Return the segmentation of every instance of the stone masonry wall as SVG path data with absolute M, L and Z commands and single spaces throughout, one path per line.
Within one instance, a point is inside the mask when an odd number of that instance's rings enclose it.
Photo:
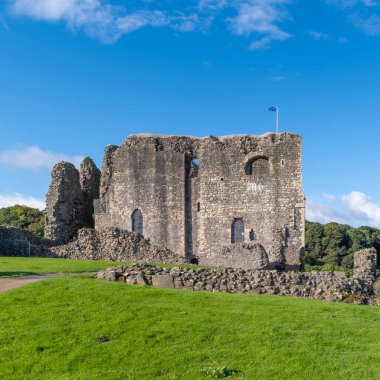
M 52 240 L 60 244 L 66 244 L 76 236 L 78 229 L 85 227 L 94 227 L 94 218 L 93 199 L 99 199 L 100 173 L 93 161 L 87 157 L 81 162 L 80 173 L 72 163 L 63 162 L 56 164 L 52 171 L 52 180 L 46 198 L 45 228 L 44 232 L 45 238 Z
M 368 281 L 372 281 L 376 278 L 377 262 L 377 252 L 375 248 L 370 248 L 372 249 L 367 249 L 361 250 L 355 253 L 354 258 L 354 275 L 355 277 L 367 279 Z
M 86 227 L 94 228 L 94 208 L 93 203 L 94 199 L 99 199 L 100 177 L 100 172 L 91 158 L 87 157 L 83 159 L 83 160 L 80 166 L 80 185 L 82 192 L 82 213 L 81 217 L 82 221 L 82 225 Z
M 262 270 L 210 269 L 176 268 L 164 268 L 142 264 L 135 264 L 128 266 L 113 267 L 96 274 L 98 279 L 124 282 L 130 284 L 196 291 L 225 292 L 231 293 L 262 294 L 304 297 L 322 300 L 360 304 L 380 305 L 380 295 L 370 282 L 357 278 L 348 278 L 340 277 L 328 272 L 315 272 L 307 273 L 290 271 L 286 272 Z
M 159 244 L 164 246 L 184 257 L 186 256 L 185 241 L 185 181 L 186 157 L 193 148 L 193 140 L 186 137 L 175 137 L 168 139 L 161 139 L 154 137 L 141 138 L 132 136 L 126 140 L 122 146 L 118 148 L 107 149 L 104 159 L 101 183 L 100 200 L 101 210 L 96 216 L 96 228 L 108 226 L 118 227 L 127 230 L 132 230 L 132 215 L 135 210 L 140 210 L 143 216 L 143 233 L 145 237 L 150 239 L 153 244 Z
M 54 244 L 52 241 L 38 237 L 27 231 L 19 228 L 13 227 L 0 226 L 0 256 L 5 256 L 20 257 L 24 256 L 41 257 L 50 256 L 49 246 L 51 248 Z
M 45 228 L 44 233 L 45 238 L 55 241 L 60 244 L 64 244 L 72 239 L 76 232 L 80 221 L 83 202 L 82 197 L 82 191 L 80 186 L 79 173 L 72 163 L 62 162 L 55 165 L 52 172 L 52 180 L 46 198 Z
M 261 136 L 227 136 L 219 138 L 207 138 L 202 141 L 198 152 L 199 162 L 200 197 L 201 211 L 198 215 L 198 254 L 202 264 L 202 259 L 217 260 L 220 250 L 231 244 L 231 225 L 237 218 L 244 221 L 244 242 L 250 242 L 249 234 L 253 231 L 256 241 L 264 247 L 271 263 L 280 268 L 297 269 L 301 266 L 304 243 L 304 195 L 302 189 L 302 152 L 301 139 L 298 135 L 283 133 L 281 134 L 268 134 Z M 259 163 L 267 165 L 266 172 L 260 175 Z M 252 173 L 247 174 L 247 164 Z
M 200 263 L 220 262 L 229 251 L 229 265 L 236 266 L 242 260 L 234 262 L 234 258 L 238 258 L 242 249 L 241 244 L 231 244 L 231 226 L 236 219 L 244 221 L 244 243 L 249 243 L 251 238 L 263 247 L 273 268 L 300 269 L 303 264 L 304 236 L 304 195 L 302 191 L 302 142 L 298 135 L 283 133 L 259 136 L 251 135 L 197 138 L 193 137 L 152 135 L 135 135 L 128 137 L 121 147 L 107 147 L 103 164 L 99 205 L 96 215 L 96 228 L 111 226 L 132 230 L 132 214 L 138 208 L 143 214 L 143 234 L 155 244 L 164 245 L 174 252 L 185 257 L 197 256 Z M 199 164 L 195 170 L 194 159 L 199 159 Z M 248 267 L 255 266 L 254 262 L 245 262 Z

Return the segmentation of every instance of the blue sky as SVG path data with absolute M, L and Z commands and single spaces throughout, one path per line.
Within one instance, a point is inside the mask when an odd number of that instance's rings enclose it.
M 274 114 L 267 111 L 268 106 L 280 106 L 280 130 L 300 133 L 304 141 L 304 190 L 308 200 L 308 219 L 325 222 L 334 220 L 355 225 L 365 224 L 380 227 L 380 178 L 379 174 L 380 103 L 380 1 L 370 0 L 218 0 L 147 0 L 143 1 L 101 0 L 8 0 L 0 5 L 0 206 L 21 203 L 42 207 L 53 163 L 64 159 L 79 163 L 80 157 L 90 155 L 100 167 L 104 147 L 108 144 L 120 144 L 130 133 L 147 132 L 204 136 L 238 133 L 259 134 L 274 130 Z

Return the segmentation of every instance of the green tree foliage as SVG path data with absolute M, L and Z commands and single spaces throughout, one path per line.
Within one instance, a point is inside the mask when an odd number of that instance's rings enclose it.
M 38 236 L 43 236 L 44 226 L 44 212 L 37 209 L 31 208 L 26 206 L 16 205 L 10 207 L 0 208 L 0 225 L 13 226 L 28 230 L 30 232 Z
M 376 248 L 379 255 L 380 251 L 380 230 L 370 227 L 365 226 L 357 228 L 353 228 L 349 226 L 336 223 L 331 223 L 323 225 L 319 223 L 306 222 L 305 263 L 311 265 L 326 265 L 342 266 L 346 269 L 352 269 L 353 265 L 353 254 L 357 251 L 366 248 Z

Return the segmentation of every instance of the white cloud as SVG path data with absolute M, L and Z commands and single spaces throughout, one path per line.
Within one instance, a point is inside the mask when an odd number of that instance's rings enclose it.
M 308 33 L 310 37 L 314 39 L 314 40 L 318 40 L 320 41 L 329 39 L 329 35 L 323 32 L 317 31 L 309 31 Z
M 334 205 L 321 203 L 322 202 L 317 202 L 312 200 L 308 200 L 306 204 L 306 219 L 313 222 L 326 223 L 335 222 L 345 224 L 349 224 L 352 222 L 351 218 Z
M 14 0 L 11 9 L 14 14 L 18 16 L 26 16 L 37 20 L 52 21 L 62 21 L 66 23 L 69 28 L 74 29 L 83 28 L 88 35 L 97 37 L 104 42 L 112 42 L 118 39 L 121 35 L 138 29 L 150 23 L 163 23 L 162 14 L 156 14 L 140 13 L 125 15 L 124 7 L 118 7 L 103 3 L 99 0 Z
M 43 210 L 45 207 L 45 203 L 46 202 L 41 199 L 35 198 L 36 197 L 27 196 L 17 193 L 13 193 L 9 194 L 0 194 L 0 207 L 7 207 L 15 205 L 22 205 Z
M 380 227 L 380 205 L 372 201 L 370 197 L 365 194 L 361 192 L 354 191 L 349 194 L 343 196 L 343 201 L 354 214 L 358 216 L 358 218 L 367 219 L 371 225 L 376 227 Z
M 325 199 L 329 201 L 336 201 L 337 199 L 338 198 L 334 195 L 329 193 L 323 193 L 324 200 Z
M 366 17 L 359 14 L 353 14 L 350 18 L 352 22 L 357 28 L 361 30 L 366 34 L 372 36 L 380 36 L 380 18 L 377 14 L 373 14 L 370 16 Z
M 161 27 L 165 26 L 181 32 L 185 32 L 208 29 L 215 18 L 220 14 L 232 33 L 239 35 L 250 35 L 255 34 L 260 37 L 249 46 L 253 50 L 266 48 L 274 41 L 284 41 L 292 36 L 277 25 L 290 17 L 285 7 L 291 0 L 193 0 L 177 9 L 168 11 L 160 9 L 165 2 L 146 1 L 142 2 L 131 2 L 131 6 L 113 5 L 105 0 L 9 0 L 11 12 L 16 16 L 22 16 L 50 22 L 63 22 L 71 29 L 83 29 L 88 35 L 98 38 L 103 42 L 108 43 L 114 42 L 123 35 L 147 26 L 154 27 Z M 227 17 L 224 13 L 225 9 L 232 13 L 232 17 Z M 141 5 L 136 7 L 136 3 Z
M 292 37 L 290 34 L 282 30 L 277 24 L 282 21 L 287 20 L 290 16 L 284 6 L 291 2 L 288 0 L 252 0 L 248 1 L 240 1 L 235 3 L 235 7 L 238 13 L 237 16 L 228 19 L 230 26 L 230 30 L 237 35 L 249 35 L 253 33 L 263 36 L 250 44 L 250 48 L 253 50 L 264 49 L 270 46 L 273 41 L 283 41 Z
M 328 4 L 333 4 L 337 6 L 347 13 L 350 21 L 353 25 L 366 34 L 372 36 L 380 36 L 380 0 L 326 0 Z
M 24 147 L 17 149 L 8 150 L 0 151 L 0 164 L 4 164 L 16 167 L 24 168 L 28 169 L 51 168 L 57 163 L 61 161 L 68 161 L 79 167 L 80 163 L 84 157 L 80 156 L 69 156 L 62 153 L 56 153 L 49 151 L 43 150 L 37 146 L 32 146 L 28 147 Z
M 324 201 L 307 200 L 306 216 L 307 220 L 323 223 L 336 222 L 350 225 L 356 227 L 363 225 L 368 225 L 380 228 L 380 204 L 375 202 L 368 196 L 362 192 L 354 191 L 347 194 L 337 196 L 330 194 L 323 194 Z

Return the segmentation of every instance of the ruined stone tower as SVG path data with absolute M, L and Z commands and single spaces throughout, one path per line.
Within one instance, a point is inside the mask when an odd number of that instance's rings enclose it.
M 199 138 L 182 136 L 140 135 L 129 136 L 121 146 L 108 146 L 105 152 L 100 184 L 100 199 L 95 201 L 95 225 L 97 229 L 108 226 L 118 227 L 140 233 L 156 244 L 164 245 L 176 253 L 190 258 L 196 256 L 202 264 L 298 269 L 302 266 L 304 243 L 304 195 L 302 189 L 302 142 L 300 136 L 288 133 L 276 134 L 271 133 L 260 136 L 244 135 Z
M 93 210 L 93 200 L 99 196 L 99 181 L 100 173 L 91 159 L 87 157 L 82 161 L 80 173 L 73 164 L 66 162 L 62 162 L 55 165 L 52 172 L 52 180 L 46 198 L 45 228 L 44 233 L 44 237 L 60 244 L 66 244 L 75 236 L 79 228 L 86 227 L 94 227 Z

